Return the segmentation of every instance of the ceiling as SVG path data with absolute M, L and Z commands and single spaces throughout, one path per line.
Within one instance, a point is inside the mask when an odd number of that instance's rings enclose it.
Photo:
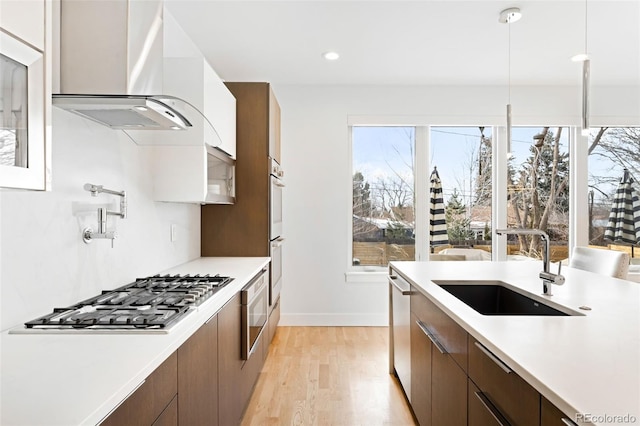
M 166 7 L 197 45 L 222 79 L 229 81 L 267 81 L 276 84 L 342 85 L 504 85 L 510 81 L 512 85 L 578 85 L 581 80 L 581 65 L 570 60 L 571 56 L 584 52 L 586 35 L 587 48 L 591 58 L 591 81 L 593 85 L 640 85 L 640 0 L 569 0 L 488 1 L 424 0 L 405 1 L 329 0 L 321 1 L 303 0 L 273 1 L 165 0 Z M 497 22 L 500 11 L 509 7 L 519 7 L 523 15 L 521 20 L 511 25 Z M 321 54 L 330 50 L 338 51 L 340 59 L 333 62 L 326 61 Z

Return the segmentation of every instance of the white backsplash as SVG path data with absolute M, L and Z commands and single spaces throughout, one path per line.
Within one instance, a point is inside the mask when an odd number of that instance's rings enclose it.
M 200 205 L 161 203 L 152 201 L 153 179 L 147 150 L 135 144 L 122 131 L 115 131 L 53 107 L 52 176 L 53 188 L 52 192 L 0 191 L 0 329 L 4 330 L 49 312 L 55 307 L 64 307 L 108 289 L 129 283 L 139 276 L 151 275 L 200 256 Z M 112 249 L 110 240 L 96 240 L 87 245 L 82 241 L 81 234 L 85 227 L 97 228 L 97 207 L 107 207 L 111 210 L 119 211 L 119 197 L 102 193 L 93 198 L 82 186 L 86 183 L 99 184 L 109 189 L 127 191 L 128 205 L 127 218 L 108 217 L 108 230 L 117 230 L 118 236 Z M 177 239 L 173 243 L 170 238 L 172 223 L 177 226 Z

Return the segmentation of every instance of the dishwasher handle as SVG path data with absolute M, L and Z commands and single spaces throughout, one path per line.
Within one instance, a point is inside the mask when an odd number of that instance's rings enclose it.
M 393 274 L 388 276 L 388 282 L 392 285 L 404 296 L 412 295 L 411 294 L 411 289 L 409 284 L 401 278 L 398 276 Z

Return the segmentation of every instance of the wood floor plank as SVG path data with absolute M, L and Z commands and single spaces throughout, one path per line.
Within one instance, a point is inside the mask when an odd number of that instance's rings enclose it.
M 242 422 L 242 426 L 285 425 L 310 425 L 367 426 L 384 425 L 411 426 L 415 424 L 398 383 L 388 372 L 388 327 L 278 327 L 275 337 Z

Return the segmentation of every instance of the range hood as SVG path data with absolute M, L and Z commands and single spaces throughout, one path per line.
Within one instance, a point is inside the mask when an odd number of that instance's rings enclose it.
M 52 96 L 53 105 L 114 129 L 124 130 L 137 144 L 172 144 L 189 139 L 191 144 L 207 142 L 211 146 L 218 146 L 220 139 L 210 121 L 190 99 L 183 99 L 165 91 L 166 87 L 181 87 L 180 82 L 166 82 L 164 68 L 167 60 L 164 49 L 165 40 L 172 35 L 165 33 L 163 0 L 109 0 L 93 1 L 61 0 L 60 11 L 60 92 Z M 181 75 L 183 81 L 194 77 Z M 185 132 L 196 136 L 185 137 Z M 169 132 L 177 135 L 166 136 Z
M 114 129 L 127 130 L 184 130 L 192 126 L 188 119 L 169 103 L 180 100 L 176 98 L 171 100 L 165 97 L 134 95 L 105 95 L 53 94 L 53 105 Z

